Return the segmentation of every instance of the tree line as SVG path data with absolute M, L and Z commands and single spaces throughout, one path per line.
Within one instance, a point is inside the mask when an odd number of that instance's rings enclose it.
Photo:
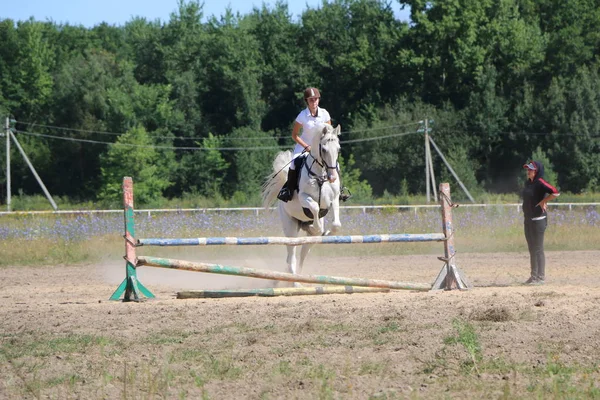
M 410 9 L 410 22 L 396 20 L 389 2 L 377 0 L 333 0 L 305 10 L 297 21 L 292 18 L 284 1 L 254 9 L 246 15 L 227 13 L 204 21 L 202 2 L 181 0 L 167 22 L 136 17 L 121 27 L 102 23 L 90 28 L 52 22 L 0 20 L 0 115 L 16 120 L 11 127 L 51 193 L 79 200 L 118 201 L 122 176 L 132 176 L 136 182 L 136 196 L 143 202 L 159 197 L 198 196 L 255 199 L 277 151 L 292 147 L 291 128 L 295 116 L 304 107 L 302 93 L 306 86 L 317 86 L 322 92 L 321 106 L 329 110 L 335 125 L 342 124 L 342 157 L 345 183 L 366 197 L 425 192 L 423 119 L 433 120 L 430 134 L 471 193 L 517 191 L 523 178 L 521 165 L 534 156 L 545 161 L 561 190 L 576 193 L 600 190 L 600 0 L 451 0 L 439 1 L 403 0 L 398 3 Z M 17 152 L 11 158 L 13 192 L 39 193 L 38 184 Z M 437 180 L 454 181 L 440 158 L 433 154 Z M 3 198 L 7 174 L 0 177 Z

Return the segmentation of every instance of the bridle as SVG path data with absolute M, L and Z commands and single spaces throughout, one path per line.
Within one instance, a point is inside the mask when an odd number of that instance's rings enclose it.
M 319 144 L 319 159 L 317 159 L 309 153 L 310 158 L 312 159 L 312 163 L 309 164 L 308 159 L 305 163 L 305 167 L 310 177 L 314 178 L 317 182 L 320 188 L 328 179 L 328 170 L 338 170 L 339 162 L 338 163 L 339 153 L 335 160 L 335 165 L 331 166 L 326 162 L 323 156 L 323 147 L 321 141 Z M 313 171 L 313 167 L 315 163 L 325 172 L 319 175 Z M 334 141 L 332 138 L 327 141 Z

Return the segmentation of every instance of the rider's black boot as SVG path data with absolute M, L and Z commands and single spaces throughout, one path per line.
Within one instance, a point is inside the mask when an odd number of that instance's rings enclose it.
M 339 200 L 344 202 L 351 198 L 352 196 L 348 188 L 346 187 L 342 187 L 340 190 Z
M 338 171 L 338 176 L 340 180 L 340 187 L 341 185 L 340 191 L 339 200 L 343 202 L 345 202 L 350 198 L 353 196 L 347 187 L 342 187 L 341 184 L 341 175 L 340 170 L 338 165 L 337 173 Z
M 293 169 L 289 169 L 288 174 L 288 179 L 286 183 L 282 188 L 279 193 L 277 197 L 280 200 L 286 202 L 292 200 L 294 191 L 296 190 L 297 182 L 297 171 Z

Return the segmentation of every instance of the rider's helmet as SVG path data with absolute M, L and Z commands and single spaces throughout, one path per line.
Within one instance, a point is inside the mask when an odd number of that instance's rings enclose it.
M 318 89 L 313 87 L 308 87 L 310 88 L 306 88 L 304 92 L 304 100 L 306 101 L 310 98 L 321 98 L 320 93 Z

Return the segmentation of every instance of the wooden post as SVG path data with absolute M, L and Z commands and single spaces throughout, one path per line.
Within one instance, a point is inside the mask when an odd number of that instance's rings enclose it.
M 140 301 L 140 293 L 149 298 L 155 297 L 142 283 L 138 281 L 136 268 L 137 264 L 134 217 L 133 198 L 133 182 L 131 177 L 124 177 L 123 182 L 123 201 L 124 211 L 125 243 L 126 277 L 125 279 L 109 299 L 112 300 L 119 300 L 120 296 L 124 293 L 123 301 Z M 133 299 L 130 297 L 133 293 Z
M 460 289 L 465 290 L 473 287 L 466 279 L 462 271 L 456 266 L 455 257 L 456 251 L 454 245 L 454 231 L 452 221 L 452 208 L 458 206 L 451 203 L 450 188 L 448 183 L 441 183 L 439 187 L 441 208 L 443 227 L 443 232 L 446 238 L 444 245 L 444 257 L 439 257 L 439 260 L 446 262 L 433 285 L 432 290 L 437 290 L 446 289 L 444 290 Z

